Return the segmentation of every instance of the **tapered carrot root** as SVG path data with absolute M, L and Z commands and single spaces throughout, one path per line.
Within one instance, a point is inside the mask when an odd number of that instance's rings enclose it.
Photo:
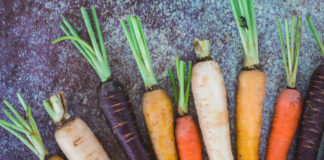
M 237 98 L 236 115 L 236 124 L 237 144 L 237 148 L 238 160 L 258 160 L 258 153 L 260 141 L 260 135 L 262 119 L 262 111 L 266 88 L 266 77 L 263 71 L 255 69 L 253 70 L 244 70 L 240 72 L 238 80 Z
M 219 65 L 216 62 L 211 60 L 206 61 L 200 62 L 194 65 L 192 75 L 192 90 L 198 117 L 203 139 L 205 144 L 209 159 L 214 160 L 232 160 L 233 158 L 231 147 L 229 126 L 226 93 L 224 81 Z
M 149 133 L 157 159 L 160 160 L 177 160 L 177 153 L 175 144 L 174 127 L 174 120 L 171 100 L 170 99 L 165 91 L 161 89 L 155 89 L 157 90 L 150 91 L 145 93 L 142 100 L 143 110 L 144 116 Z
M 62 128 L 58 128 L 55 133 L 55 137 L 57 142 L 64 153 L 69 160 L 109 160 L 109 158 L 101 145 L 98 140 L 90 129 L 82 120 L 78 118 L 75 118 L 64 124 Z
M 179 156 L 181 160 L 202 160 L 202 149 L 198 129 L 194 121 L 190 115 L 186 115 L 188 116 L 181 117 L 176 120 L 176 129 L 175 129 L 177 145 L 178 146 Z
M 298 122 L 301 114 L 302 108 L 302 97 L 299 91 L 295 89 L 284 89 L 280 94 L 276 104 L 274 117 L 272 124 L 272 129 L 270 135 L 268 146 L 266 160 L 288 160 L 288 152 L 296 131 L 298 126 Z

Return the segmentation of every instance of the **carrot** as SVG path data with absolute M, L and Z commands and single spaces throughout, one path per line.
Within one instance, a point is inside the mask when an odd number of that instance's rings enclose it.
M 282 52 L 284 63 L 287 80 L 287 88 L 283 89 L 280 94 L 277 100 L 275 108 L 275 112 L 272 124 L 272 129 L 270 133 L 266 158 L 268 160 L 288 160 L 288 155 L 289 149 L 297 129 L 299 120 L 302 110 L 302 97 L 300 92 L 296 88 L 296 84 L 298 65 L 300 50 L 301 28 L 301 19 L 297 17 L 297 24 L 295 31 L 295 25 L 296 17 L 293 15 L 292 22 L 290 40 L 289 39 L 289 29 L 287 17 L 285 20 L 285 26 L 287 41 L 287 49 L 288 61 L 286 58 L 286 53 L 282 36 L 280 22 L 277 16 L 277 20 L 280 42 L 281 42 Z M 296 34 L 296 37 L 293 36 Z
M 155 78 L 154 73 L 152 67 L 151 60 L 147 44 L 142 26 L 138 17 L 136 16 L 128 16 L 129 30 L 124 20 L 120 21 L 131 48 L 134 57 L 136 61 L 144 83 L 146 91 L 143 96 L 142 100 L 142 104 L 144 117 L 146 124 L 152 143 L 154 151 L 158 160 L 177 160 L 177 154 L 175 142 L 174 129 L 174 120 L 171 100 L 170 99 L 165 91 L 156 87 L 158 84 Z
M 174 94 L 175 103 L 177 104 L 177 108 L 179 117 L 177 118 L 176 123 L 175 131 L 177 146 L 179 154 L 180 160 L 202 160 L 202 150 L 200 138 L 198 128 L 195 123 L 191 115 L 188 115 L 188 104 L 190 88 L 191 73 L 192 63 L 193 62 L 189 61 L 188 73 L 187 78 L 187 83 L 185 86 L 185 69 L 186 63 L 183 61 L 179 61 L 179 57 L 176 57 L 176 69 L 178 80 L 178 87 L 177 87 L 173 73 L 171 68 L 168 70 L 173 90 Z
M 84 8 L 81 9 L 86 26 L 92 43 L 92 47 L 79 37 L 79 36 L 67 19 L 63 18 L 64 26 L 62 23 L 60 26 L 67 36 L 58 39 L 52 42 L 55 43 L 65 39 L 70 39 L 76 47 L 85 57 L 97 73 L 101 80 L 98 90 L 99 105 L 103 112 L 106 120 L 108 124 L 127 156 L 131 160 L 150 160 L 151 158 L 147 151 L 141 138 L 135 122 L 135 116 L 132 110 L 132 106 L 123 88 L 122 84 L 117 81 L 112 79 L 107 56 L 96 12 L 94 7 L 91 5 L 91 11 L 98 37 L 99 45 L 98 44 L 90 22 L 89 16 Z
M 109 160 L 109 158 L 102 146 L 89 127 L 79 118 L 72 118 L 67 112 L 67 107 L 63 92 L 57 94 L 52 96 L 49 100 L 44 100 L 43 104 L 46 110 L 56 125 L 55 138 L 58 144 L 66 156 L 70 160 Z
M 258 150 L 259 151 L 262 117 L 263 104 L 266 90 L 266 77 L 259 64 L 258 45 L 257 31 L 253 5 L 253 1 L 247 1 L 231 0 L 231 3 L 234 15 L 236 21 L 243 45 L 244 53 L 244 63 L 243 68 L 239 75 L 238 82 L 236 102 L 237 102 L 236 109 L 236 132 L 237 138 L 236 142 L 237 148 L 237 154 L 238 160 L 259 160 Z
M 62 160 L 64 159 L 58 156 L 51 156 L 49 152 L 47 150 L 44 145 L 39 131 L 33 116 L 32 115 L 30 106 L 27 105 L 22 97 L 18 92 L 17 94 L 18 98 L 24 109 L 26 113 L 25 117 L 28 119 L 29 123 L 26 121 L 24 117 L 20 115 L 14 107 L 6 100 L 4 100 L 4 103 L 13 114 L 9 113 L 7 109 L 2 109 L 2 110 L 5 114 L 13 123 L 8 122 L 0 119 L 0 126 L 7 130 L 9 132 L 14 135 L 22 142 L 33 152 L 35 153 L 40 160 L 48 159 L 51 160 Z M 22 132 L 26 135 L 24 136 L 20 133 L 18 132 Z
M 209 41 L 205 40 L 195 39 L 193 43 L 195 51 L 197 55 L 198 61 L 193 68 L 191 86 L 192 84 L 192 91 L 197 112 L 200 127 L 202 135 L 209 159 L 214 160 L 222 159 L 223 160 L 232 160 L 233 156 L 231 148 L 230 135 L 230 130 L 228 114 L 227 103 L 226 91 L 223 76 L 219 66 L 217 62 L 213 61 L 209 56 Z
M 324 130 L 324 88 L 324 64 L 320 64 L 314 71 L 310 80 L 307 93 L 306 92 L 305 104 L 305 108 L 303 114 L 301 118 L 301 125 L 299 134 L 297 138 L 297 142 L 295 156 L 295 160 L 315 160 L 318 153 L 321 140 L 322 134 Z M 308 15 L 307 20 L 309 25 L 314 35 L 316 41 L 319 47 L 323 57 L 324 57 L 324 48 L 313 24 L 309 16 Z

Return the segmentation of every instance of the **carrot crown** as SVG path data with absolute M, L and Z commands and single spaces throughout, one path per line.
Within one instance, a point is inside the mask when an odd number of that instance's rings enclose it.
M 18 92 L 17 94 L 18 98 L 23 107 L 25 111 L 25 117 L 28 119 L 29 123 L 26 121 L 24 117 L 20 115 L 14 107 L 6 100 L 3 101 L 12 113 L 13 114 L 9 113 L 7 109 L 1 109 L 4 113 L 13 123 L 8 122 L 0 119 L 0 126 L 2 127 L 14 135 L 39 157 L 39 159 L 44 160 L 46 156 L 50 155 L 49 154 L 44 145 L 42 139 L 35 121 L 31 113 L 31 111 L 30 106 L 27 105 L 20 94 Z M 25 136 L 24 137 L 21 133 L 25 134 Z
M 144 32 L 140 20 L 137 16 L 129 16 L 127 17 L 128 21 L 129 29 L 128 28 L 125 22 L 126 21 L 121 20 L 121 24 L 126 36 L 131 48 L 133 55 L 134 56 L 141 74 L 143 80 L 145 85 L 146 89 L 152 88 L 153 86 L 158 84 L 157 82 L 152 68 L 151 59 Z
M 322 43 L 313 24 L 310 18 L 310 16 L 307 16 L 307 21 L 311 30 L 312 31 L 316 41 L 320 49 L 322 55 L 324 58 L 324 48 Z
M 209 49 L 210 48 L 209 45 L 209 40 L 206 40 L 195 38 L 193 42 L 194 49 L 198 59 L 202 59 L 207 58 L 210 56 Z
M 67 36 L 61 37 L 53 41 L 52 40 L 52 44 L 65 40 L 71 40 L 72 42 L 81 53 L 87 60 L 96 72 L 100 78 L 102 83 L 106 81 L 110 78 L 111 74 L 108 62 L 108 60 L 101 32 L 97 16 L 94 6 L 91 6 L 91 11 L 93 18 L 93 19 L 97 33 L 99 42 L 99 46 L 98 44 L 92 27 L 91 24 L 87 11 L 82 6 L 81 10 L 88 32 L 89 36 L 91 40 L 92 46 L 83 40 L 82 40 L 78 34 L 66 18 L 62 17 L 64 25 L 60 23 L 60 27 L 66 35 Z
M 277 17 L 277 24 L 279 35 L 282 51 L 283 60 L 284 62 L 287 81 L 287 86 L 291 88 L 295 88 L 296 86 L 296 81 L 298 66 L 300 51 L 301 30 L 301 19 L 297 17 L 297 23 L 296 20 L 296 16 L 292 17 L 291 29 L 290 34 L 291 34 L 289 37 L 289 29 L 288 20 L 289 19 L 285 18 L 285 22 L 286 42 L 286 49 L 285 47 L 282 34 L 280 22 L 278 15 Z M 286 51 L 287 49 L 287 54 L 288 60 L 286 57 Z M 295 28 L 295 23 L 297 24 L 296 29 Z
M 255 16 L 253 5 L 253 0 L 231 0 L 231 3 L 234 15 L 238 28 L 243 46 L 244 52 L 244 67 L 246 67 L 250 68 L 254 66 L 259 64 L 258 47 L 258 41 Z
M 70 118 L 70 116 L 67 112 L 67 107 L 63 92 L 59 92 L 61 93 L 57 93 L 57 94 L 50 97 L 49 100 L 43 100 L 43 105 L 55 124 L 59 124 L 64 120 L 66 120 Z
M 186 64 L 185 62 L 181 60 L 179 62 L 179 57 L 177 57 L 175 58 L 176 64 L 176 70 L 178 81 L 178 87 L 177 87 L 172 69 L 170 68 L 168 71 L 173 90 L 175 102 L 177 105 L 178 113 L 181 117 L 182 116 L 188 113 L 188 101 L 190 89 L 191 72 L 192 68 L 192 63 L 190 60 L 189 62 L 187 79 L 187 83 L 185 86 L 185 74 Z

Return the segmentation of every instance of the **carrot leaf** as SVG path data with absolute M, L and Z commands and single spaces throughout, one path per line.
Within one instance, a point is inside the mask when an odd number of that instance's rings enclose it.
M 255 16 L 253 5 L 253 0 L 244 0 L 246 1 L 238 0 L 231 0 L 231 3 L 234 16 L 240 35 L 243 46 L 243 51 L 245 59 L 244 63 L 244 67 L 252 67 L 259 64 L 258 45 L 258 41 Z
M 96 29 L 99 42 L 99 46 L 93 29 L 94 28 L 92 28 L 90 19 L 88 14 L 85 8 L 81 7 L 81 12 L 91 41 L 92 47 L 87 43 L 79 37 L 79 36 L 75 30 L 66 18 L 62 17 L 64 25 L 60 23 L 60 27 L 67 36 L 64 36 L 53 41 L 52 44 L 65 40 L 71 40 L 72 42 L 81 53 L 87 60 L 89 63 L 94 69 L 100 78 L 102 82 L 106 81 L 110 78 L 111 74 L 108 62 L 108 60 L 101 32 L 97 16 L 95 9 L 92 5 L 91 8 L 91 13 L 94 20 L 95 28 Z
M 127 18 L 128 24 L 128 28 L 125 21 L 121 19 L 121 24 L 131 48 L 132 52 L 137 64 L 139 69 L 146 88 L 147 89 L 149 89 L 158 84 L 155 77 L 152 67 L 151 59 L 146 40 L 140 20 L 137 16 L 128 16 Z
M 310 20 L 310 16 L 307 16 L 307 21 L 311 30 L 318 45 L 320 49 L 322 55 L 324 58 L 324 47 L 320 39 L 314 26 L 311 19 Z
M 49 154 L 44 145 L 42 139 L 35 121 L 33 115 L 32 117 L 30 106 L 27 105 L 20 94 L 18 92 L 17 94 L 18 98 L 23 107 L 26 112 L 25 118 L 26 116 L 29 122 L 28 124 L 26 120 L 25 120 L 9 102 L 5 100 L 4 102 L 6 105 L 11 111 L 15 116 L 15 117 L 11 114 L 5 109 L 1 109 L 5 114 L 13 123 L 8 122 L 0 119 L 0 126 L 7 130 L 9 132 L 14 135 L 22 142 L 33 152 L 40 158 L 38 159 L 44 160 L 47 155 Z M 22 132 L 25 136 L 21 135 Z
M 296 22 L 296 18 L 294 15 L 292 18 L 291 28 L 290 36 L 289 33 L 289 27 L 288 20 L 286 17 L 285 19 L 286 45 L 286 49 L 285 47 L 283 38 L 281 28 L 279 17 L 276 18 L 280 42 L 282 50 L 283 61 L 284 63 L 286 75 L 287 85 L 290 88 L 295 88 L 296 86 L 297 73 L 299 60 L 300 51 L 301 31 L 301 20 L 298 16 L 297 18 L 297 22 Z M 295 23 L 296 23 L 296 27 L 295 28 Z M 287 57 L 286 54 L 286 50 L 287 52 Z
M 188 102 L 190 89 L 191 71 L 192 67 L 192 63 L 190 60 L 189 62 L 187 79 L 187 83 L 185 86 L 185 77 L 186 63 L 178 58 L 178 57 L 175 58 L 176 64 L 176 69 L 178 81 L 178 87 L 176 86 L 175 79 L 173 75 L 172 69 L 169 69 L 169 74 L 173 90 L 174 94 L 175 102 L 177 105 L 178 114 L 181 116 L 182 116 L 188 113 Z

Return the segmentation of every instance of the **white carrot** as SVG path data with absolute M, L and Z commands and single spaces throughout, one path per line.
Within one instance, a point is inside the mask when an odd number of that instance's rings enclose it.
M 63 92 L 53 95 L 48 101 L 44 100 L 43 104 L 50 116 L 57 125 L 57 129 L 55 132 L 55 137 L 57 142 L 64 153 L 69 160 L 109 160 L 109 158 L 102 146 L 89 127 L 79 118 L 71 118 L 67 112 L 67 108 Z
M 231 150 L 230 133 L 228 115 L 227 102 L 225 86 L 223 77 L 220 69 L 218 63 L 209 58 L 209 40 L 204 40 L 194 39 L 194 46 L 199 62 L 194 65 L 192 73 L 192 90 L 199 121 L 199 123 L 202 133 L 203 138 L 209 158 L 209 159 L 214 160 L 233 160 L 233 155 Z

